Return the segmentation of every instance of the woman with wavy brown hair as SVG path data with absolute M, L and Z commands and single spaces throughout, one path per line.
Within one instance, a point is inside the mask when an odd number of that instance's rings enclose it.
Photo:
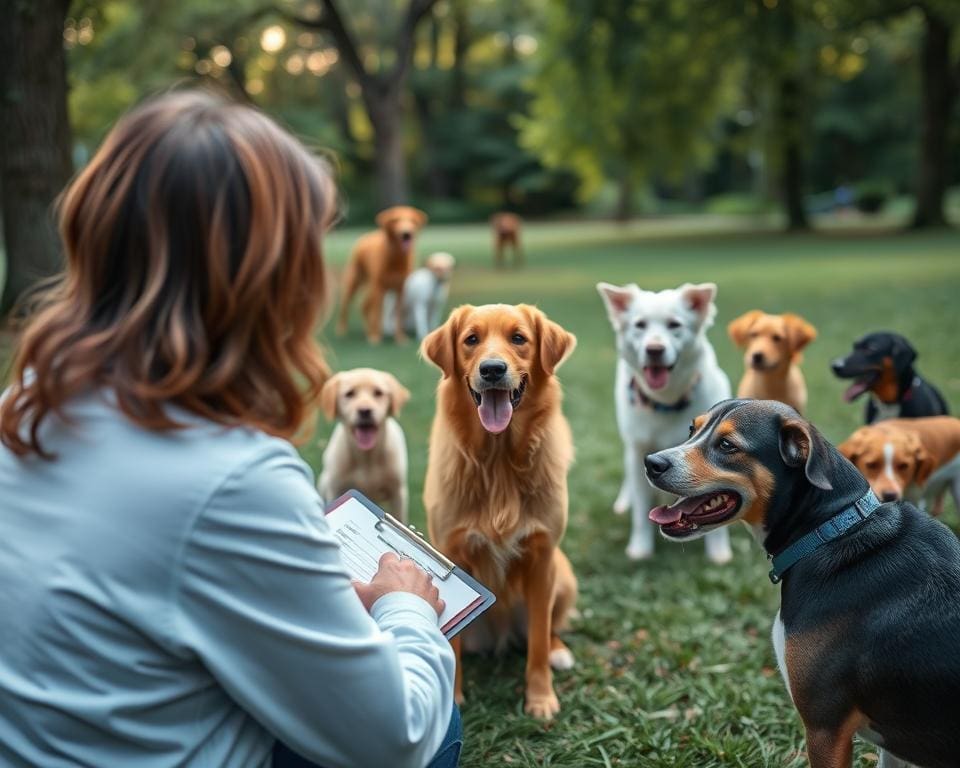
M 428 577 L 410 563 L 386 557 L 371 584 L 351 586 L 307 468 L 288 441 L 304 429 L 328 371 L 312 334 L 326 299 L 322 239 L 335 207 L 335 189 L 325 166 L 259 111 L 187 91 L 150 100 L 122 119 L 62 197 L 59 216 L 68 269 L 23 331 L 9 388 L 0 405 L 0 764 L 56 766 L 269 766 L 277 738 L 285 744 L 275 764 L 301 763 L 295 752 L 325 766 L 424 766 L 441 746 L 452 712 L 453 655 L 437 626 L 438 596 Z M 454 765 L 459 746 L 447 743 L 437 764 Z

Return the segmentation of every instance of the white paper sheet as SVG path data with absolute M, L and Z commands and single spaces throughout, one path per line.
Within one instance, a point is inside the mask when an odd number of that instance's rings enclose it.
M 378 519 L 374 513 L 356 499 L 350 498 L 327 514 L 326 518 L 341 545 L 341 555 L 347 571 L 353 579 L 369 583 L 376 572 L 379 560 L 384 553 L 392 551 L 410 557 L 422 568 L 433 575 L 433 580 L 446 604 L 445 609 L 440 618 L 440 626 L 446 631 L 453 620 L 483 597 L 455 574 L 450 574 L 445 580 L 440 576 L 448 571 L 443 564 L 387 525 L 378 530 L 376 526 Z

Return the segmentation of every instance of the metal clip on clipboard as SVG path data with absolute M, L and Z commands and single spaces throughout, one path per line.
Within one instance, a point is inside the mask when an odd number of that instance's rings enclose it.
M 412 525 L 408 527 L 388 513 L 384 512 L 383 518 L 376 521 L 374 526 L 378 532 L 378 538 L 391 549 L 401 556 L 411 557 L 420 566 L 441 580 L 446 580 L 454 570 L 455 564 L 448 558 L 427 542 L 423 537 Z M 384 533 L 400 536 L 406 543 L 411 543 L 424 554 L 443 567 L 438 573 L 434 563 L 421 561 L 406 551 L 401 550 L 397 545 L 384 536 Z

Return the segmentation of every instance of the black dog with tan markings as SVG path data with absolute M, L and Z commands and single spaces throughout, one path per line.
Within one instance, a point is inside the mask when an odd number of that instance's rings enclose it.
M 649 515 L 667 539 L 682 542 L 739 519 L 747 523 L 772 559 L 771 581 L 782 584 L 780 610 L 774 622 L 773 640 L 781 673 L 805 727 L 809 762 L 813 768 L 845 768 L 851 765 L 853 735 L 858 733 L 884 750 L 880 765 L 889 768 L 909 762 L 927 768 L 955 768 L 960 762 L 960 542 L 947 527 L 905 502 L 879 503 L 861 473 L 790 407 L 774 401 L 727 400 L 694 420 L 689 440 L 679 446 L 648 455 L 645 465 L 651 484 L 681 498 L 671 506 L 654 508 Z

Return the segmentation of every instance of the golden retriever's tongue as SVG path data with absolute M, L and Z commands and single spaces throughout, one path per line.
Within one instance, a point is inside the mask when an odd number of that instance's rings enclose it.
M 369 450 L 373 448 L 377 440 L 378 430 L 376 426 L 355 426 L 353 430 L 354 439 L 361 450 Z
M 479 418 L 484 428 L 489 432 L 496 434 L 505 430 L 508 426 L 512 417 L 513 409 L 510 399 L 510 391 L 501 389 L 486 389 L 480 393 L 482 401 L 478 407 Z
M 650 365 L 643 368 L 644 377 L 647 384 L 653 390 L 661 389 L 667 385 L 670 373 L 669 369 L 665 366 L 654 366 Z

